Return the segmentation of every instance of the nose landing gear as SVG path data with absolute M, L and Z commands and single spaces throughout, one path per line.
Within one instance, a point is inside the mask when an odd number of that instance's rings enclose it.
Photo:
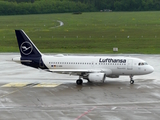
M 134 84 L 133 75 L 130 75 L 130 84 Z

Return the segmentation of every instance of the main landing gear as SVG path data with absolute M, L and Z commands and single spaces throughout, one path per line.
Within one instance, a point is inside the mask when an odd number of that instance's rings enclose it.
M 82 85 L 83 83 L 83 81 L 80 76 L 79 79 L 76 81 L 77 85 Z
M 79 79 L 76 81 L 77 85 L 82 85 L 83 84 L 83 80 L 81 79 Z
M 133 75 L 131 75 L 130 78 L 130 84 L 134 84 Z

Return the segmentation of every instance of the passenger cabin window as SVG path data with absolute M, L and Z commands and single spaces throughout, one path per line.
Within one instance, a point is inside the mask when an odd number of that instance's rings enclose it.
M 143 62 L 142 63 L 138 63 L 139 66 L 148 65 L 147 63 Z

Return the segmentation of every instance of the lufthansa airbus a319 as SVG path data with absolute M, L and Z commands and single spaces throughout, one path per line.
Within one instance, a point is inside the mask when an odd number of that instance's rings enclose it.
M 25 33 L 23 30 L 15 30 L 16 35 L 20 52 L 21 56 L 20 57 L 16 57 L 12 59 L 14 61 L 30 67 L 41 69 L 51 72 L 59 73 L 64 74 L 76 75 L 80 77 L 79 78 L 76 82 L 78 86 L 83 84 L 83 79 L 85 79 L 89 81 L 90 82 L 104 82 L 106 78 L 106 77 L 113 78 L 117 78 L 120 76 L 129 76 L 130 78 L 130 83 L 132 84 L 134 83 L 133 76 L 138 75 L 143 75 L 151 73 L 154 71 L 154 68 L 145 61 L 141 59 L 137 58 L 129 57 L 124 57 L 96 56 L 64 56 L 63 54 L 59 54 L 54 56 L 49 56 L 42 54 L 30 39 Z

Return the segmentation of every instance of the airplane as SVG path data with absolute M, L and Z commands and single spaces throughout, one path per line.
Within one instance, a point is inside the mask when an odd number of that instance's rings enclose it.
M 39 69 L 42 69 L 49 72 L 52 72 L 56 73 L 74 75 L 79 76 L 79 80 L 76 80 L 77 85 L 82 85 L 83 83 L 83 79 L 88 80 L 88 82 L 98 82 L 102 83 L 105 81 L 106 77 L 113 78 L 117 78 L 120 76 L 129 76 L 130 78 L 130 84 L 134 84 L 133 76 L 138 75 L 143 75 L 151 73 L 154 71 L 154 68 L 145 61 L 141 59 L 137 58 L 129 57 L 120 56 L 122 57 L 116 56 L 66 56 L 62 54 L 58 54 L 53 56 L 50 56 L 42 54 L 26 34 L 23 30 L 15 30 L 16 35 L 19 48 L 19 49 L 21 56 L 12 58 L 13 61 L 20 63 L 23 65 L 28 66 Z

